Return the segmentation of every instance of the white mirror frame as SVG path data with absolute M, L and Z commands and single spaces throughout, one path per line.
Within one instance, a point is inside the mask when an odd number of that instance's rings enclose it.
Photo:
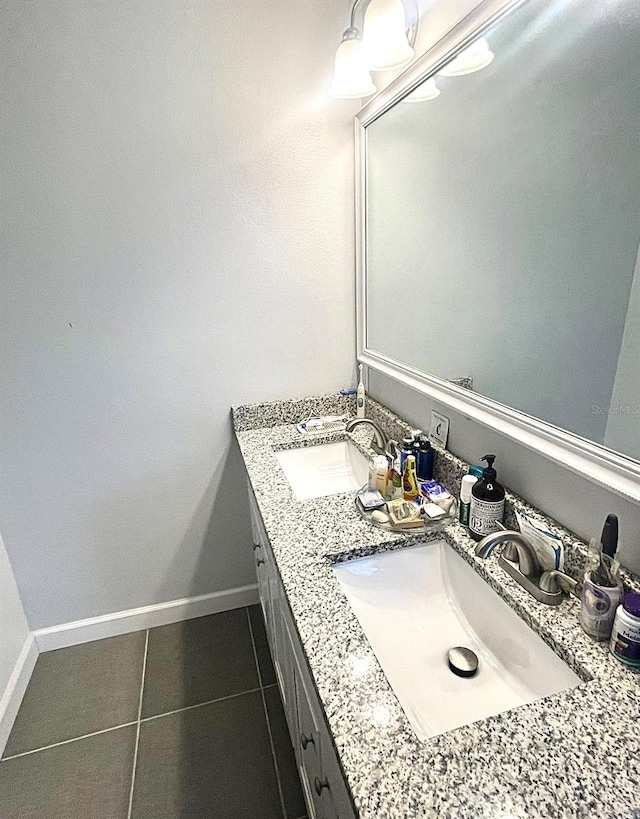
M 517 7 L 533 0 L 483 0 L 476 9 L 448 32 L 431 48 L 359 111 L 355 118 L 355 158 L 357 359 L 364 365 L 396 380 L 479 423 L 498 432 L 597 484 L 605 487 L 629 500 L 640 502 L 640 462 L 527 414 L 423 372 L 367 347 L 366 267 L 367 217 L 366 211 L 367 161 L 366 128 L 416 87 L 462 51 L 478 36 Z

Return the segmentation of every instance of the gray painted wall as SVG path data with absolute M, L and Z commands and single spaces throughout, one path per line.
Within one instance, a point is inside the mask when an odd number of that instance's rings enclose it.
M 2 182 L 0 317 L 0 384 L 2 389 L 0 511 L 6 543 L 31 629 L 254 583 L 243 471 L 230 429 L 231 404 L 334 391 L 352 382 L 354 339 L 352 116 L 358 103 L 336 103 L 325 96 L 335 50 L 345 24 L 345 0 L 300 5 L 292 0 L 224 4 L 201 0 L 81 0 L 73 2 L 33 1 L 1 4 L 0 23 Z

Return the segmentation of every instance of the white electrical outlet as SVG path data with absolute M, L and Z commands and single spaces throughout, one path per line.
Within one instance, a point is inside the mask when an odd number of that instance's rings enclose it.
M 433 410 L 431 412 L 431 420 L 429 432 L 429 440 L 445 449 L 447 441 L 449 428 L 449 418 Z

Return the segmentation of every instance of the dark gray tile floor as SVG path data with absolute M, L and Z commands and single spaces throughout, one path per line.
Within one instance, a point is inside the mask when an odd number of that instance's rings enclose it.
M 5 819 L 203 819 L 300 819 L 306 811 L 259 608 L 255 606 L 41 654 L 0 764 L 0 818 Z

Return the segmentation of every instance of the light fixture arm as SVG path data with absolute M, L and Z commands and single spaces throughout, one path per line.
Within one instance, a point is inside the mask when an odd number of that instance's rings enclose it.
M 343 33 L 341 43 L 349 40 L 360 39 L 360 30 L 353 26 L 349 26 Z
M 359 31 L 355 24 L 355 19 L 356 9 L 361 0 L 354 0 L 351 10 L 350 17 L 350 25 L 348 30 L 346 31 L 353 30 L 357 32 Z M 368 3 L 371 0 L 367 0 Z M 345 34 L 347 33 L 345 30 Z
M 360 29 L 356 25 L 356 13 L 358 5 L 363 1 L 366 7 L 372 0 L 354 0 L 351 9 L 349 27 L 344 31 L 342 40 L 355 39 L 359 38 L 361 33 Z M 415 12 L 415 20 L 407 30 L 407 40 L 412 48 L 415 44 L 417 35 L 419 18 L 419 11 L 417 5 L 416 0 L 410 0 L 413 4 Z

